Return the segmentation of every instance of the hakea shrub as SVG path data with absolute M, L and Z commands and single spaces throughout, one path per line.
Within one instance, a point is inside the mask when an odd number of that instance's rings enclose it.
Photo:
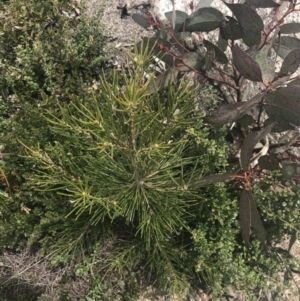
M 164 287 L 176 291 L 186 291 L 191 273 L 190 264 L 185 265 L 189 257 L 185 249 L 191 236 L 189 226 L 194 222 L 207 198 L 199 192 L 199 187 L 195 184 L 200 177 L 224 169 L 226 164 L 222 129 L 216 131 L 214 141 L 208 129 L 199 130 L 203 125 L 200 116 L 195 112 L 194 89 L 183 82 L 179 85 L 170 81 L 167 89 L 163 92 L 156 89 L 153 75 L 147 78 L 143 77 L 153 56 L 146 44 L 144 52 L 131 60 L 135 71 L 129 78 L 125 70 L 120 72 L 116 71 L 92 85 L 84 102 L 73 102 L 66 106 L 60 105 L 60 117 L 50 112 L 43 114 L 50 125 L 51 131 L 57 135 L 57 141 L 39 148 L 27 146 L 25 141 L 19 141 L 27 150 L 27 158 L 35 167 L 35 171 L 26 177 L 26 184 L 34 190 L 43 192 L 50 203 L 57 202 L 69 209 L 63 232 L 53 229 L 57 239 L 53 245 L 54 249 L 59 249 L 60 261 L 63 254 L 77 253 L 78 245 L 84 244 L 85 239 L 108 236 L 107 241 L 111 240 L 116 243 L 108 255 L 98 259 L 98 263 L 104 270 L 123 273 L 127 269 L 134 271 L 142 266 L 156 274 Z M 41 220 L 41 225 L 47 225 L 47 216 Z M 51 191 L 56 192 L 51 197 Z

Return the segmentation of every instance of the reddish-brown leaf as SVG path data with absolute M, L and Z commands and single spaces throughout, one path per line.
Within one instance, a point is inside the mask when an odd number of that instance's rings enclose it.
M 232 49 L 233 63 L 236 68 L 238 71 L 243 77 L 252 81 L 258 82 L 262 82 L 263 81 L 262 77 L 262 73 L 260 67 L 256 61 L 248 54 L 241 49 L 236 43 Z
M 253 150 L 256 144 L 267 135 L 268 135 L 274 126 L 276 122 L 273 122 L 260 131 L 258 132 L 250 132 L 245 139 L 242 145 L 241 150 L 241 155 L 240 159 L 241 161 L 241 165 L 244 171 L 248 171 L 248 166 L 251 160 L 252 154 L 253 154 Z
M 250 241 L 250 235 L 251 215 L 251 200 L 253 199 L 251 190 L 243 190 L 239 202 L 239 221 L 241 229 L 242 237 L 246 245 L 249 246 L 250 244 L 249 239 Z
M 257 238 L 262 244 L 265 243 L 266 239 L 266 232 L 261 219 L 258 211 L 254 202 L 253 197 L 250 198 L 251 206 L 251 226 Z M 251 195 L 252 197 L 252 194 Z

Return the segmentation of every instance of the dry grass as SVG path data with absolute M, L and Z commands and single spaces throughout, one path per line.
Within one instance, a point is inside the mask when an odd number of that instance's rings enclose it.
M 53 268 L 50 262 L 47 258 L 40 258 L 36 255 L 29 252 L 29 250 L 25 250 L 19 253 L 12 253 L 4 252 L 0 258 L 0 295 L 8 300 L 29 300 L 32 298 L 36 298 L 39 294 L 45 293 L 50 296 L 55 300 L 58 296 L 59 289 L 57 289 L 62 278 L 67 273 L 67 268 Z

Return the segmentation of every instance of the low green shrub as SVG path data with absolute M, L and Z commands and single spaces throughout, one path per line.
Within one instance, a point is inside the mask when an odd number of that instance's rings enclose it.
M 26 141 L 27 145 L 34 145 L 38 144 L 42 147 L 49 143 L 53 143 L 57 138 L 54 133 L 50 132 L 48 121 L 41 116 L 45 110 L 49 110 L 55 114 L 59 114 L 58 103 L 64 105 L 76 99 L 85 100 L 87 88 L 94 79 L 99 77 L 101 67 L 107 56 L 103 49 L 107 41 L 103 28 L 96 17 L 86 16 L 84 2 L 79 6 L 69 1 L 16 1 L 12 0 L 0 3 L 0 12 L 2 21 L 0 27 L 0 88 L 1 92 L 0 101 L 0 120 L 1 134 L 0 141 L 2 170 L 5 174 L 6 179 L 1 182 L 4 200 L 1 204 L 1 232 L 6 234 L 0 237 L 1 247 L 16 250 L 25 246 L 28 241 L 37 241 L 44 231 L 46 220 L 53 225 L 65 215 L 67 208 L 56 201 L 42 204 L 41 199 L 45 198 L 45 194 L 34 190 L 23 181 L 27 174 L 33 171 L 31 163 L 20 157 L 24 152 L 17 139 Z M 76 17 L 70 17 L 73 13 L 81 10 L 81 14 Z
M 203 127 L 201 120 L 194 111 L 194 90 L 184 82 L 170 84 L 164 92 L 156 91 L 150 94 L 154 81 L 152 77 L 145 81 L 144 75 L 151 58 L 147 51 L 133 60 L 135 71 L 130 79 L 123 71 L 119 74 L 115 72 L 110 82 L 104 78 L 89 92 L 90 102 L 73 102 L 66 106 L 60 106 L 60 119 L 50 112 L 45 116 L 51 125 L 51 131 L 60 138 L 55 143 L 47 145 L 44 149 L 27 146 L 25 141 L 19 141 L 27 148 L 28 158 L 35 167 L 35 172 L 26 176 L 26 184 L 36 191 L 42 191 L 46 194 L 54 192 L 51 199 L 56 198 L 58 202 L 71 209 L 65 221 L 72 227 L 61 234 L 61 239 L 56 240 L 54 248 L 60 247 L 60 256 L 76 252 L 89 236 L 98 237 L 109 234 L 117 243 L 107 257 L 99 261 L 107 271 L 118 270 L 121 275 L 125 268 L 133 271 L 141 266 L 157 275 L 165 287 L 172 290 L 183 291 L 188 287 L 191 265 L 187 266 L 183 263 L 189 259 L 184 246 L 190 241 L 189 226 L 195 222 L 195 213 L 202 208 L 208 199 L 196 189 L 189 188 L 189 183 L 195 181 L 205 174 L 224 169 L 226 164 L 222 130 L 214 132 L 214 139 L 210 139 L 211 134 L 208 128 Z M 53 203 L 46 197 L 42 203 Z M 124 86 L 119 86 L 119 82 L 124 82 Z

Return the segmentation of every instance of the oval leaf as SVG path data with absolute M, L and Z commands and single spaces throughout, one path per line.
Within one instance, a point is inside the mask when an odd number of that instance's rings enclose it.
M 300 23 L 286 23 L 288 24 L 284 24 L 280 26 L 280 32 L 283 34 L 296 33 L 300 32 Z
M 273 48 L 278 55 L 282 58 L 284 59 L 289 53 L 291 50 L 295 49 L 300 48 L 300 39 L 294 38 L 296 37 L 283 36 L 279 38 L 276 38 L 273 43 Z
M 213 125 L 223 125 L 227 123 L 230 123 L 234 121 L 238 118 L 239 113 L 239 109 L 242 107 L 243 103 L 237 103 L 233 104 L 229 104 L 221 106 L 214 111 L 212 115 L 213 116 L 205 117 L 203 121 Z
M 297 92 L 299 88 L 300 90 L 300 79 L 295 79 L 297 80 L 294 80 L 288 83 L 287 87 L 297 89 Z
M 258 64 L 255 60 L 253 60 L 251 56 L 242 50 L 240 48 L 236 43 L 232 49 L 233 63 L 240 74 L 245 78 L 253 81 L 262 82 L 262 73 L 260 68 Z
M 245 4 L 249 5 L 250 6 L 254 6 L 256 8 L 268 8 L 277 7 L 281 5 L 279 4 L 278 4 L 272 0 L 246 0 Z
M 244 30 L 256 30 L 261 31 L 264 29 L 264 25 L 262 20 L 261 18 L 252 8 L 245 4 L 230 4 L 223 1 L 223 2 L 233 13 L 242 26 Z
M 242 118 L 237 119 L 238 125 L 239 123 L 242 127 L 246 128 L 250 126 L 255 124 L 256 121 L 255 120 L 253 117 L 247 114 L 246 114 L 241 117 Z
M 264 227 L 258 211 L 254 201 L 253 198 L 251 191 L 250 190 L 251 196 L 250 195 L 251 211 L 251 224 L 253 231 L 256 235 L 258 239 L 262 244 L 265 243 L 266 239 L 266 231 Z
M 260 43 L 261 37 L 261 32 L 264 28 L 264 24 L 260 16 L 249 6 L 245 4 L 230 4 L 223 1 L 227 6 L 233 13 L 242 26 L 244 31 L 243 42 L 248 46 L 258 45 Z
M 290 52 L 289 53 L 285 58 L 283 62 L 281 67 L 280 72 L 283 75 L 292 74 L 297 70 L 300 65 L 300 48 L 296 49 L 295 49 Z
M 228 60 L 226 56 L 223 51 L 216 46 L 212 43 L 209 41 L 204 39 L 203 42 L 204 42 L 204 46 L 206 47 L 208 51 L 213 50 L 215 54 L 215 59 L 219 62 L 223 64 L 225 64 L 229 61 Z
M 219 27 L 220 22 L 223 18 L 223 14 L 218 10 L 214 8 L 210 7 L 204 7 L 206 8 L 201 8 L 196 11 L 186 19 L 185 28 L 182 27 L 181 31 L 201 31 L 208 32 L 214 30 Z
M 244 34 L 243 39 L 242 37 L 244 43 L 249 47 L 256 45 L 259 45 L 261 41 L 261 32 L 260 30 L 252 29 L 244 29 Z
M 272 86 L 273 88 L 277 88 L 281 86 L 286 84 L 286 83 L 290 78 L 291 76 L 289 75 L 287 76 L 285 76 L 278 79 L 272 82 Z
M 178 32 L 182 26 L 185 22 L 188 16 L 185 12 L 179 10 L 175 10 L 175 27 L 174 32 Z M 173 11 L 169 11 L 171 12 L 166 12 L 165 15 L 169 22 L 172 24 L 173 20 L 172 21 Z
M 271 60 L 270 53 L 270 45 L 266 45 L 255 55 L 255 59 L 256 61 L 259 65 L 262 72 L 262 76 L 263 80 L 265 83 L 272 82 L 275 76 L 275 62 Z
M 251 158 L 253 155 L 253 151 L 256 143 L 255 142 L 255 136 L 254 132 L 253 132 L 248 133 L 248 134 L 243 142 L 241 149 L 241 153 L 240 158 L 241 166 L 243 170 L 243 171 L 247 171 L 251 160 Z
M 143 15 L 137 14 L 133 14 L 132 17 L 133 20 L 139 25 L 146 29 L 147 29 L 151 26 L 150 25 L 148 21 Z
M 253 154 L 253 150 L 254 150 L 256 144 L 267 135 L 269 134 L 273 127 L 274 127 L 275 123 L 273 122 L 260 131 L 256 132 L 249 132 L 247 136 L 243 142 L 241 149 L 241 155 L 240 157 L 241 165 L 244 171 L 247 171 Z
M 276 131 L 284 131 L 294 129 L 293 125 L 300 126 L 300 101 L 299 97 L 300 93 L 300 85 L 295 84 L 293 82 L 284 87 L 278 88 L 277 93 L 269 92 L 266 98 L 266 103 L 265 110 L 269 118 L 267 122 L 275 121 L 277 124 Z
M 196 9 L 197 10 L 201 8 L 207 7 L 211 7 L 210 6 L 214 0 L 202 0 L 197 4 Z
M 252 195 L 251 191 L 245 190 L 243 190 L 239 202 L 239 222 L 243 239 L 246 245 L 249 246 L 250 244 L 249 239 L 250 241 L 250 235 L 251 215 L 251 205 Z
M 228 39 L 233 40 L 241 39 L 244 35 L 243 27 L 241 25 L 237 20 L 231 17 L 226 16 L 226 18 L 229 20 L 222 20 L 220 24 L 220 33 L 223 39 L 228 40 Z
M 188 52 L 190 53 L 185 53 L 183 56 L 183 63 L 186 65 L 179 68 L 180 71 L 189 71 L 193 68 L 197 70 L 200 70 L 205 64 L 205 60 L 203 56 L 202 55 L 195 52 Z
M 217 44 L 218 48 L 222 51 L 225 52 L 227 48 L 228 44 L 228 40 L 222 38 L 220 30 L 219 32 L 218 42 Z
M 273 122 L 274 123 L 270 124 L 262 129 L 261 131 L 255 132 L 254 131 L 255 135 L 255 139 L 254 143 L 255 143 L 253 147 L 255 147 L 255 146 L 259 141 L 267 136 L 271 131 L 275 125 L 277 123 Z
M 185 21 L 188 16 L 188 14 L 184 12 L 179 10 L 175 10 L 176 19 L 176 23 L 180 23 L 181 24 Z M 171 12 L 166 12 L 165 15 L 169 22 L 172 23 L 172 17 L 173 11 L 169 11 Z
M 189 183 L 189 184 L 192 189 L 196 189 L 202 187 L 209 186 L 209 185 L 221 182 L 226 182 L 226 181 L 234 179 L 236 175 L 235 174 L 225 173 L 223 174 L 216 174 L 207 176 Z
M 215 125 L 224 125 L 224 124 L 233 122 L 240 118 L 251 108 L 259 103 L 264 95 L 265 95 L 265 92 L 256 95 L 249 100 L 244 102 L 237 103 L 225 105 L 218 108 L 213 112 L 212 116 L 204 118 L 204 121 L 210 124 Z

